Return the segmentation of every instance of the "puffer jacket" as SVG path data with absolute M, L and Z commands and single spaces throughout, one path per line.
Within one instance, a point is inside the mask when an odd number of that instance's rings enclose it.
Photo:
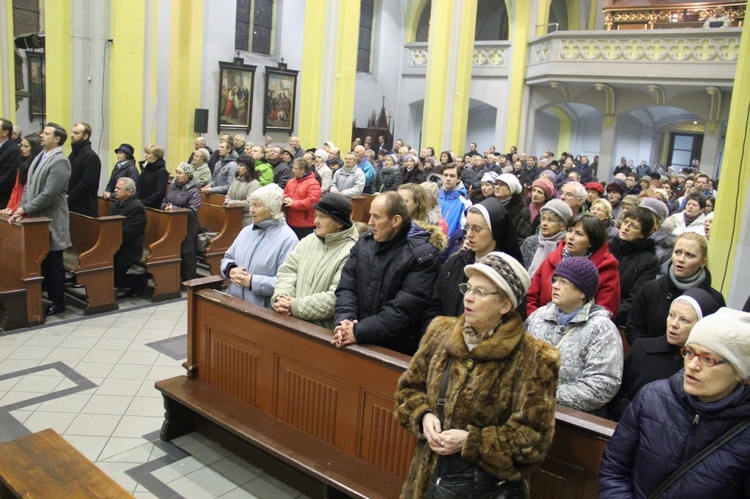
M 210 192 L 220 194 L 226 194 L 232 182 L 237 174 L 238 166 L 236 161 L 237 159 L 236 153 L 233 152 L 225 157 L 220 157 L 215 166 L 215 173 L 214 178 L 208 185 L 210 188 Z
M 467 196 L 467 192 L 463 183 L 459 181 L 456 187 L 452 190 L 448 191 L 440 189 L 438 195 L 440 205 L 443 219 L 445 220 L 448 226 L 448 238 L 452 237 L 454 233 L 462 228 L 466 221 L 464 211 L 472 205 Z
M 626 324 L 626 335 L 630 346 L 639 338 L 644 337 L 656 337 L 666 334 L 666 321 L 672 301 L 683 293 L 673 282 L 670 275 L 666 275 L 645 283 L 633 300 Z M 720 292 L 711 287 L 711 275 L 709 270 L 705 268 L 706 274 L 705 279 L 697 286 L 709 292 L 722 307 L 727 305 Z
M 287 222 L 290 227 L 299 228 L 307 228 L 315 226 L 315 210 L 313 206 L 318 203 L 321 197 L 321 187 L 313 173 L 309 173 L 301 179 L 292 178 L 288 181 L 284 190 L 284 198 L 292 198 L 292 202 L 287 211 Z
M 337 289 L 334 324 L 338 324 L 347 319 L 359 321 L 354 328 L 354 335 L 358 343 L 375 344 L 410 355 L 416 351 L 421 335 L 420 321 L 428 305 L 439 269 L 438 249 L 430 242 L 431 233 L 415 228 L 410 218 L 392 239 L 382 242 L 375 241 L 370 231 L 363 234 L 353 248 L 343 269 Z
M 590 299 L 567 325 L 560 325 L 557 318 L 559 310 L 555 304 L 550 302 L 530 315 L 525 323 L 528 333 L 558 349 L 561 356 L 560 378 L 557 390 L 557 402 L 567 407 L 587 412 L 595 413 L 614 397 L 620 387 L 623 369 L 623 352 L 621 339 L 618 331 L 610 319 L 610 313 Z
M 378 173 L 375 181 L 374 192 L 378 192 L 397 191 L 398 186 L 402 184 L 402 176 L 399 170 L 395 165 L 391 167 L 383 167 Z
M 627 321 L 627 317 L 632 306 L 633 299 L 644 284 L 655 279 L 659 268 L 659 261 L 655 252 L 655 246 L 653 240 L 645 238 L 634 241 L 621 241 L 618 236 L 610 239 L 610 251 L 619 262 L 621 301 L 614 321 L 617 326 L 624 327 Z
M 599 470 L 599 497 L 607 499 L 623 498 L 647 498 L 677 469 L 701 450 L 709 446 L 739 422 L 750 417 L 750 387 L 743 385 L 723 400 L 709 404 L 700 402 L 696 397 L 686 394 L 683 387 L 683 370 L 666 380 L 656 381 L 643 388 L 626 410 L 605 450 Z M 665 491 L 661 498 L 750 498 L 750 427 L 741 432 L 689 470 Z
M 620 283 L 617 260 L 609 251 L 606 241 L 594 254 L 590 256 L 590 261 L 596 265 L 599 273 L 599 286 L 595 298 L 596 304 L 601 306 L 608 310 L 611 314 L 616 315 L 620 301 Z M 551 284 L 550 280 L 558 263 L 562 261 L 563 249 L 566 243 L 564 239 L 559 244 L 556 250 L 547 257 L 533 276 L 527 295 L 527 311 L 529 315 L 537 309 L 551 301 Z
M 437 457 L 430 449 L 422 431 L 422 419 L 427 411 L 437 414 L 437 402 L 448 359 L 453 357 L 446 397 L 444 429 L 459 428 L 469 432 L 460 456 L 499 479 L 513 481 L 523 480 L 542 462 L 551 444 L 554 429 L 555 393 L 560 359 L 555 349 L 525 333 L 521 318 L 516 312 L 507 315 L 495 334 L 482 342 L 469 352 L 462 336 L 463 316 L 456 318 L 438 317 L 430 326 L 408 368 L 400 378 L 395 398 L 397 421 L 417 437 L 415 452 L 401 495 L 404 499 L 424 497 L 427 486 L 434 473 Z M 467 367 L 469 358 L 474 361 Z
M 271 304 L 281 295 L 288 295 L 291 299 L 291 308 L 292 316 L 332 330 L 335 305 L 335 291 L 338 285 L 343 267 L 349 256 L 350 251 L 360 236 L 353 224 L 350 228 L 329 234 L 323 239 L 312 233 L 302 239 L 278 270 L 276 284 Z

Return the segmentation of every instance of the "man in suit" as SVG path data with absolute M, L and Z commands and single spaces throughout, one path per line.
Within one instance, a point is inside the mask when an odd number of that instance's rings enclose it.
M 98 217 L 98 202 L 97 195 L 99 187 L 101 171 L 101 160 L 92 148 L 90 140 L 93 131 L 89 123 L 79 122 L 73 126 L 70 137 L 72 152 L 68 157 L 71 167 L 71 174 L 67 190 L 68 194 L 68 207 L 69 211 L 78 213 L 92 217 Z
M 10 121 L 0 117 L 0 209 L 6 208 L 15 184 L 17 170 L 21 164 L 23 159 L 19 148 L 15 140 L 12 139 L 14 125 Z
M 48 298 L 52 303 L 46 308 L 46 316 L 54 315 L 65 311 L 64 299 L 65 275 L 63 259 L 63 250 L 71 245 L 69 226 L 69 214 L 67 202 L 67 187 L 71 173 L 70 163 L 63 153 L 63 146 L 67 138 L 67 131 L 59 125 L 50 122 L 46 124 L 41 135 L 41 144 L 44 151 L 36 157 L 29 168 L 27 184 L 20 205 L 9 219 L 9 223 L 25 217 L 45 217 L 50 219 L 50 251 L 40 267 L 47 288 Z
M 142 275 L 128 274 L 128 269 L 142 258 L 146 224 L 147 219 L 145 210 L 141 202 L 137 199 L 135 182 L 126 176 L 117 181 L 114 194 L 117 201 L 110 210 L 110 215 L 120 215 L 125 217 L 122 226 L 122 244 L 114 256 L 113 262 L 114 266 L 114 283 L 116 288 L 128 288 L 125 296 L 141 296 L 146 286 L 146 278 Z

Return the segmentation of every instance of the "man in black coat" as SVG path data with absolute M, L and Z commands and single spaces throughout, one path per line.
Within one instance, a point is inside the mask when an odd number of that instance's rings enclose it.
M 68 158 L 71 165 L 71 173 L 68 188 L 68 205 L 69 211 L 78 213 L 92 217 L 98 217 L 97 197 L 101 172 L 101 160 L 91 147 L 90 139 L 92 132 L 91 126 L 83 122 L 77 122 L 71 130 L 71 143 L 72 151 Z
M 336 293 L 333 345 L 339 347 L 354 343 L 375 344 L 410 355 L 416 352 L 421 335 L 420 323 L 431 298 L 431 294 L 439 269 L 438 250 L 429 242 L 430 234 L 412 222 L 405 201 L 395 192 L 386 192 L 373 199 L 370 209 L 369 231 L 362 235 L 351 251 L 350 256 L 343 269 Z
M 19 148 L 15 141 L 10 138 L 13 132 L 13 124 L 8 120 L 0 117 L 0 209 L 4 209 L 8 203 L 15 184 L 16 176 L 19 167 L 22 163 L 23 159 Z
M 116 288 L 129 288 L 125 296 L 141 296 L 146 286 L 146 278 L 142 275 L 128 274 L 128 269 L 142 258 L 146 224 L 147 219 L 144 207 L 135 195 L 136 185 L 134 181 L 126 176 L 117 181 L 114 194 L 117 201 L 110 210 L 110 215 L 120 215 L 125 217 L 122 226 L 122 244 L 114 256 L 114 283 Z

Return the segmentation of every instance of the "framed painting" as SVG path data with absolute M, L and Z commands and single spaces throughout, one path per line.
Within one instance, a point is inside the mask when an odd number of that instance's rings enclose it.
M 269 130 L 293 132 L 296 102 L 296 88 L 298 71 L 289 70 L 266 66 L 265 79 L 264 120 L 264 134 Z
M 217 128 L 219 133 L 223 130 L 241 130 L 250 131 L 252 122 L 252 105 L 254 85 L 254 79 L 256 66 L 242 64 L 242 58 L 233 62 L 220 62 L 220 80 L 217 116 Z
M 44 119 L 46 112 L 45 70 L 45 60 L 44 53 L 27 51 L 26 54 L 26 59 L 28 66 L 29 94 L 29 118 L 31 122 L 38 117 Z

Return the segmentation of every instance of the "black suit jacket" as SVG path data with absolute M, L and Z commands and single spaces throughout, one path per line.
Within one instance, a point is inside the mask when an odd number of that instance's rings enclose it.
M 134 263 L 138 262 L 141 258 L 143 253 L 143 246 L 147 219 L 145 210 L 143 204 L 133 195 L 123 203 L 115 202 L 110 211 L 110 215 L 120 215 L 125 217 L 122 226 L 122 244 L 115 256 L 128 260 Z
M 16 174 L 23 160 L 20 150 L 17 144 L 9 138 L 0 148 L 0 209 L 4 209 L 7 205 L 14 187 L 16 178 Z

